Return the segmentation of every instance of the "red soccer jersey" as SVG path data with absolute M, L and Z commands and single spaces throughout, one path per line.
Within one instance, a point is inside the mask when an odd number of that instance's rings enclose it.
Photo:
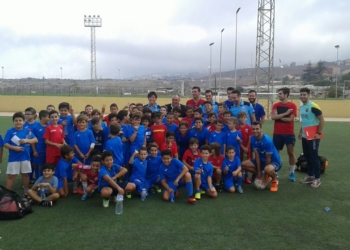
M 274 134 L 290 135 L 294 135 L 294 121 L 289 122 L 283 121 L 280 119 L 274 121 Z M 297 114 L 297 109 L 296 105 L 292 102 L 288 102 L 286 103 L 278 102 L 273 105 L 272 110 L 273 112 L 277 111 L 277 114 L 281 114 L 286 112 L 289 109 L 293 109 L 292 113 L 288 115 L 284 117 L 288 118 L 293 114 L 295 117 Z
M 205 100 L 201 99 L 198 100 L 198 102 L 196 102 L 192 99 L 191 99 L 186 102 L 186 106 L 192 106 L 194 109 L 199 108 L 203 103 L 204 105 Z
M 214 125 L 209 124 L 205 127 L 209 130 L 210 133 L 216 130 L 216 126 Z
M 243 126 L 238 125 L 236 128 L 237 130 L 241 132 L 242 136 L 242 144 L 245 148 L 247 146 L 251 136 L 252 136 L 252 127 L 247 124 L 244 125 L 246 126 L 241 127 Z
M 97 171 L 94 173 L 92 173 L 92 169 L 87 169 L 83 171 L 87 176 L 87 179 L 88 185 L 98 185 L 98 178 L 99 172 Z
M 166 149 L 170 148 L 168 149 L 170 149 L 172 153 L 172 157 L 176 157 L 175 156 L 178 152 L 176 142 L 172 142 L 172 146 L 169 148 L 169 147 L 167 143 L 165 142 L 160 149 L 161 151 Z
M 187 122 L 188 126 L 189 129 L 191 125 L 191 124 L 194 119 L 193 117 L 191 118 L 185 117 L 181 120 Z
M 187 149 L 184 154 L 182 160 L 183 161 L 184 161 L 189 165 L 193 167 L 194 165 L 194 163 L 196 159 L 201 157 L 200 150 L 197 150 L 197 155 L 194 155 L 190 149 Z
M 65 136 L 62 125 L 53 126 L 51 123 L 50 125 L 46 126 L 44 136 L 43 134 L 43 139 L 47 140 L 53 143 L 62 144 Z M 60 148 L 59 148 L 55 146 L 47 145 L 46 148 L 46 155 L 49 156 L 60 156 Z
M 218 118 L 223 121 L 225 122 L 225 121 L 224 117 L 220 114 L 218 114 Z
M 155 124 L 150 127 L 153 133 L 152 136 L 153 139 L 157 144 L 160 149 L 165 141 L 165 137 L 167 130 L 165 125 L 157 125 Z
M 107 126 L 110 126 L 110 123 L 108 115 L 104 116 L 103 120 L 106 122 Z
M 222 163 L 224 159 L 223 155 L 220 154 L 218 157 L 214 158 L 213 155 L 210 155 L 208 161 L 211 162 L 214 168 L 218 168 L 221 169 L 222 167 Z
M 177 125 L 179 125 L 181 121 L 178 117 L 176 120 L 174 118 L 173 123 L 175 123 Z

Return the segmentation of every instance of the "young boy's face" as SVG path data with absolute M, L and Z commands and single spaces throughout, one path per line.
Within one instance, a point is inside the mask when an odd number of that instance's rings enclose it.
M 99 121 L 98 123 L 92 124 L 92 126 L 94 130 L 95 131 L 99 131 L 101 127 Z
M 212 110 L 212 105 L 208 103 L 206 105 L 205 103 L 205 108 L 207 113 L 211 112 Z
M 49 123 L 49 119 L 50 120 L 48 115 L 41 117 L 41 122 L 46 125 Z
M 183 125 L 179 127 L 179 130 L 182 135 L 186 134 L 187 130 L 187 127 Z
M 59 117 L 58 119 L 58 114 L 56 113 L 54 113 L 50 115 L 50 120 L 52 125 L 57 125 L 58 121 Z
M 113 157 L 111 156 L 107 156 L 103 161 L 103 163 L 106 167 L 110 169 L 112 167 L 113 163 Z
M 201 118 L 202 116 L 202 114 L 198 112 L 194 112 L 194 118 Z
M 214 124 L 216 120 L 216 119 L 215 115 L 213 115 L 209 117 L 208 121 L 210 124 Z
M 223 128 L 223 124 L 221 123 L 217 123 L 216 126 L 216 131 L 220 132 Z
M 173 143 L 175 140 L 174 136 L 168 136 L 166 139 L 167 143 Z
M 166 121 L 168 125 L 172 125 L 173 124 L 174 116 L 172 115 L 168 115 L 166 119 Z
M 231 115 L 229 114 L 225 114 L 224 117 L 225 122 L 227 123 L 227 120 L 231 118 Z
M 194 125 L 197 130 L 201 130 L 203 126 L 203 122 L 199 120 L 196 120 L 194 124 Z
M 100 168 L 100 162 L 96 161 L 92 161 L 91 164 L 91 168 L 94 172 L 98 172 Z
M 73 159 L 75 154 L 74 153 L 72 150 L 70 153 L 69 151 L 69 153 L 65 155 L 65 159 L 68 161 L 72 160 Z
M 247 118 L 248 117 L 244 116 L 239 118 L 240 124 L 244 126 L 246 124 Z
M 226 152 L 229 159 L 232 160 L 233 159 L 235 155 L 235 151 L 232 149 L 230 150 L 229 150 Z
M 95 118 L 100 118 L 100 116 L 101 114 L 97 112 L 95 113 L 94 113 L 92 117 Z
M 172 158 L 170 155 L 163 155 L 162 157 L 162 161 L 164 165 L 169 166 L 171 162 Z
M 160 117 L 156 117 L 155 119 L 154 117 L 156 125 L 161 125 L 162 123 L 162 119 Z
M 141 119 L 137 118 L 136 118 L 132 120 L 133 126 L 139 126 L 141 122 Z
M 90 116 L 92 112 L 93 108 L 90 106 L 89 106 L 85 108 L 85 112 L 88 113 L 86 114 Z
M 146 112 L 143 114 L 149 117 L 153 116 L 152 115 L 152 113 L 150 112 Z
M 139 113 L 139 111 L 136 106 L 132 109 L 132 114 L 136 114 L 138 111 Z
M 189 109 L 186 111 L 186 115 L 188 118 L 192 118 L 193 116 L 193 109 Z
M 54 108 L 53 106 L 52 106 L 48 106 L 46 110 L 49 112 L 55 109 Z
M 142 112 L 143 110 L 143 106 L 142 105 L 138 105 L 137 108 L 138 111 Z
M 182 114 L 176 111 L 174 113 L 174 120 L 177 120 L 180 116 Z
M 224 107 L 225 106 L 218 106 L 218 110 L 220 114 L 226 111 Z
M 192 144 L 189 146 L 189 147 L 192 152 L 197 152 L 199 145 L 196 143 Z
M 25 117 L 26 121 L 30 122 L 34 120 L 35 116 L 35 114 L 31 113 L 33 112 L 27 111 L 25 113 Z
M 209 150 L 202 150 L 201 153 L 202 160 L 207 161 L 209 157 L 210 153 Z
M 160 111 L 163 117 L 164 116 L 167 114 L 167 110 L 164 108 L 160 108 Z
M 82 120 L 77 123 L 78 125 L 79 130 L 85 130 L 87 127 L 87 122 L 84 120 Z
M 55 172 L 51 169 L 43 169 L 43 176 L 46 178 L 44 179 L 48 179 L 51 178 L 54 173 Z
M 110 120 L 110 124 L 118 124 L 118 121 L 116 117 L 112 117 Z M 123 119 L 125 120 L 126 118 L 127 122 L 129 118 L 126 116 L 124 117 L 127 117 Z
M 156 157 L 158 153 L 158 149 L 157 148 L 153 146 L 153 147 L 150 148 L 150 154 L 152 157 Z
M 118 108 L 114 106 L 110 107 L 110 113 L 115 114 L 119 113 L 118 112 Z
M 143 119 L 145 120 L 142 120 L 142 125 L 146 127 L 147 129 L 149 125 L 149 121 L 147 119 Z
M 229 121 L 227 124 L 230 130 L 235 130 L 236 125 L 233 121 Z
M 147 157 L 148 155 L 147 151 L 145 150 L 140 150 L 139 155 L 140 160 L 144 161 Z
M 61 118 L 62 117 L 66 117 L 67 116 L 69 112 L 67 108 L 63 108 L 59 109 L 59 110 Z

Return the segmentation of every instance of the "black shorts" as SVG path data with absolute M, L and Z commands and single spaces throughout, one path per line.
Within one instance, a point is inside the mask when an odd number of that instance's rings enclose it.
M 285 144 L 286 146 L 290 145 L 293 145 L 294 148 L 295 142 L 295 136 L 294 134 L 290 135 L 288 135 L 274 134 L 273 137 L 273 142 L 277 150 L 282 150 Z

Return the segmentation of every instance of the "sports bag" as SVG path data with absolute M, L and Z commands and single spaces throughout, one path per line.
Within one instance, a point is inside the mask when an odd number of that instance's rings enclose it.
M 10 220 L 23 218 L 25 216 L 30 213 L 32 213 L 30 202 L 25 199 L 23 201 L 20 197 L 16 192 L 9 190 L 4 187 L 0 185 L 0 220 Z
M 295 169 L 298 171 L 307 172 L 308 167 L 306 158 L 302 153 L 298 158 L 296 164 L 297 168 Z M 327 158 L 323 156 L 319 156 L 320 163 L 320 167 L 321 173 L 322 175 L 325 171 L 325 170 L 328 166 L 328 162 Z

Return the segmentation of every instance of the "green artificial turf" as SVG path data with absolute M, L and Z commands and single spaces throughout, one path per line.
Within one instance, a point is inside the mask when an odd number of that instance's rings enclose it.
M 279 190 L 275 194 L 267 190 L 255 190 L 253 185 L 243 184 L 244 195 L 220 193 L 217 199 L 211 199 L 202 194 L 202 200 L 190 205 L 186 200 L 185 190 L 181 190 L 174 204 L 163 202 L 159 194 L 151 195 L 144 203 L 135 195 L 130 199 L 124 200 L 124 213 L 118 217 L 114 212 L 115 203 L 111 202 L 109 208 L 102 208 L 102 199 L 96 194 L 84 202 L 80 201 L 80 195 L 71 195 L 66 199 L 61 199 L 51 208 L 33 206 L 34 213 L 20 220 L 8 221 L 0 221 L 0 249 L 168 249 L 349 249 L 350 207 L 349 195 L 350 189 L 348 173 L 350 159 L 348 141 L 350 123 L 327 122 L 324 131 L 325 136 L 320 145 L 320 155 L 326 156 L 329 161 L 329 167 L 321 177 L 322 185 L 317 189 L 298 183 L 307 174 L 296 172 L 297 181 L 293 183 L 288 180 L 288 158 L 285 150 L 281 152 L 283 166 L 279 174 Z M 0 117 L 0 131 L 3 136 L 12 123 L 10 117 Z M 0 184 L 5 185 L 6 176 L 4 173 L 6 168 L 7 150 L 4 150 L 3 162 L 1 166 Z M 267 121 L 263 131 L 271 136 L 273 122 Z M 20 178 L 17 178 L 14 188 L 22 196 Z M 301 142 L 297 141 L 295 155 L 299 156 L 301 149 Z M 330 207 L 330 212 L 325 212 L 324 207 Z M 300 123 L 296 123 L 296 132 L 300 127 Z

